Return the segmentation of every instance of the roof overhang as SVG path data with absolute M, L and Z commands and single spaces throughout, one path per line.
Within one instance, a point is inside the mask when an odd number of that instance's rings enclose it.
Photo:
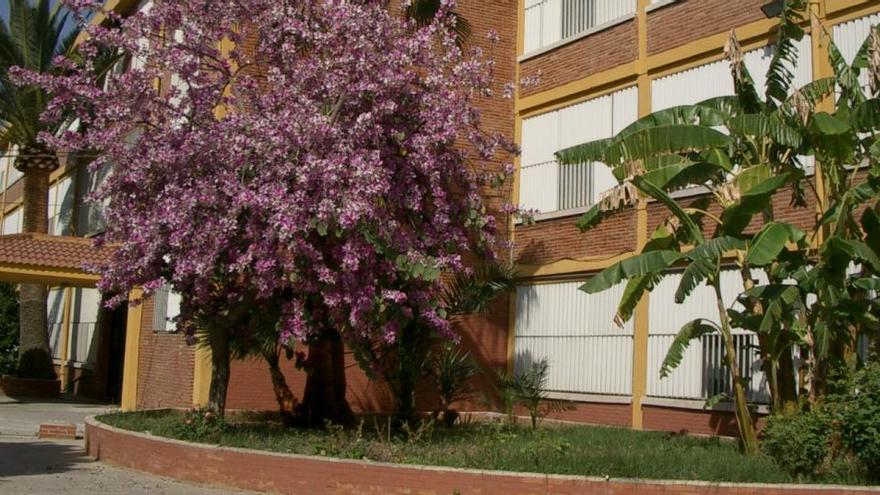
M 86 273 L 81 271 L 68 270 L 35 265 L 30 265 L 7 263 L 0 262 L 0 281 L 15 283 L 35 283 L 49 285 L 61 285 L 90 288 L 95 287 L 100 277 L 95 274 Z
M 81 287 L 94 287 L 101 277 L 97 274 L 86 270 L 85 266 L 101 264 L 109 260 L 114 248 L 106 245 L 98 247 L 90 239 L 30 233 L 0 236 L 0 281 L 16 283 L 36 283 L 50 285 L 65 285 Z

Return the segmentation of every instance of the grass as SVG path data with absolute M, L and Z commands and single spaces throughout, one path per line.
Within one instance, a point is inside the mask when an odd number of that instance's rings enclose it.
M 381 423 L 368 418 L 358 429 L 345 431 L 334 427 L 323 430 L 287 429 L 277 423 L 249 415 L 230 417 L 226 427 L 195 439 L 205 443 L 269 451 L 398 463 L 523 472 L 626 478 L 774 483 L 812 482 L 866 484 L 865 478 L 846 468 L 819 479 L 797 479 L 789 475 L 766 456 L 750 458 L 741 454 L 734 442 L 715 438 L 702 438 L 614 428 L 583 426 L 546 426 L 534 432 L 525 427 L 491 423 L 467 423 L 448 429 L 428 424 L 389 439 Z M 179 412 L 153 411 L 106 415 L 98 419 L 115 427 L 171 438 L 193 440 L 192 428 L 183 426 L 185 415 Z

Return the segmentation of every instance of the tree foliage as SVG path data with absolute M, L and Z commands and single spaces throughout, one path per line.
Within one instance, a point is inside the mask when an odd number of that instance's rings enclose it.
M 192 336 L 200 327 L 236 338 L 252 331 L 249 309 L 280 301 L 278 337 L 282 342 L 313 342 L 335 333 L 352 345 L 379 340 L 396 343 L 402 328 L 416 320 L 447 337 L 451 329 L 434 297 L 444 289 L 439 273 L 463 270 L 462 255 L 472 250 L 493 257 L 497 223 L 479 193 L 499 177 L 485 169 L 489 159 L 516 150 L 502 136 L 485 132 L 475 103 L 493 93 L 492 66 L 479 49 L 464 49 L 458 44 L 453 2 L 441 2 L 433 18 L 419 22 L 392 12 L 380 1 L 158 1 L 148 10 L 123 18 L 109 11 L 107 24 L 87 26 L 88 38 L 80 48 L 86 64 L 64 63 L 69 72 L 58 77 L 18 71 L 19 79 L 40 85 L 55 95 L 44 118 L 53 121 L 72 111 L 80 120 L 79 130 L 41 138 L 57 148 L 94 155 L 93 168 L 117 164 L 93 199 L 107 203 L 105 241 L 120 243 L 111 262 L 101 267 L 100 289 L 121 303 L 132 288 L 140 285 L 148 295 L 165 283 L 183 296 L 177 325 Z M 88 83 L 94 76 L 94 60 L 106 47 L 123 52 L 127 70 L 109 73 L 103 89 Z

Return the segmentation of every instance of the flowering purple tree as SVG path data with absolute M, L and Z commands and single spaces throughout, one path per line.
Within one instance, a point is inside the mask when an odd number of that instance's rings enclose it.
M 492 255 L 497 224 L 480 197 L 481 188 L 506 178 L 505 172 L 488 172 L 485 164 L 496 154 L 516 151 L 501 137 L 482 132 L 476 101 L 492 96 L 492 64 L 477 49 L 465 51 L 456 43 L 452 0 L 443 0 L 433 22 L 417 23 L 387 9 L 382 1 L 310 0 L 163 0 L 137 15 L 87 27 L 90 37 L 79 47 L 86 64 L 65 63 L 70 72 L 60 76 L 18 73 L 19 79 L 44 86 L 55 95 L 46 118 L 51 120 L 73 111 L 80 121 L 79 130 L 42 138 L 54 147 L 96 156 L 91 167 L 113 166 L 113 172 L 94 199 L 106 203 L 107 230 L 104 240 L 121 245 L 110 263 L 100 267 L 102 292 L 119 294 L 111 302 L 121 303 L 132 288 L 142 286 L 147 295 L 165 283 L 183 296 L 178 324 L 191 337 L 204 330 L 213 353 L 210 405 L 222 413 L 228 379 L 229 341 L 252 330 L 253 315 L 265 307 L 278 307 L 278 340 L 309 344 L 307 387 L 300 412 L 311 423 L 349 420 L 342 353 L 344 342 L 395 341 L 402 320 L 415 317 L 443 335 L 450 331 L 435 297 L 441 285 L 439 272 L 463 270 L 462 254 L 477 249 Z M 95 88 L 92 59 L 115 49 L 128 69 L 108 75 L 105 88 Z M 91 2 L 79 0 L 73 7 L 90 8 Z

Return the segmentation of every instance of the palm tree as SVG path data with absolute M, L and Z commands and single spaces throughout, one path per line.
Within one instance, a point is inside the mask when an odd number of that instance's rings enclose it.
M 38 134 L 43 131 L 53 132 L 58 130 L 44 125 L 40 118 L 50 99 L 45 90 L 34 86 L 18 86 L 9 81 L 8 70 L 16 66 L 32 71 L 45 73 L 57 70 L 54 60 L 56 56 L 69 53 L 79 32 L 76 28 L 67 32 L 68 12 L 61 9 L 60 2 L 52 6 L 49 0 L 38 0 L 35 5 L 29 0 L 9 0 L 9 23 L 0 21 L 0 149 L 18 148 L 18 156 L 13 165 L 24 174 L 23 215 L 23 228 L 25 232 L 48 233 L 48 195 L 50 174 L 60 166 L 56 152 L 38 140 Z M 22 284 L 20 291 L 20 326 L 19 375 L 34 378 L 54 378 L 47 327 L 47 287 L 39 284 Z

